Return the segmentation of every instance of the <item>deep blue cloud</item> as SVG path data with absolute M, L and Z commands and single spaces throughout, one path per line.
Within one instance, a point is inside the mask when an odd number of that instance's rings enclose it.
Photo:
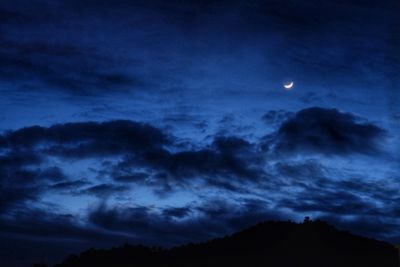
M 106 184 L 100 184 L 93 186 L 86 188 L 85 188 L 78 192 L 78 194 L 84 194 L 93 195 L 102 198 L 104 198 L 114 194 L 118 194 L 122 192 L 130 190 L 129 189 L 129 187 L 120 185 Z
M 72 192 L 77 192 L 79 188 L 81 188 L 90 184 L 90 182 L 83 180 L 68 180 L 66 181 L 58 182 L 50 185 L 49 190 L 63 191 Z
M 353 114 L 341 112 L 335 109 L 327 109 L 316 107 L 302 110 L 284 121 L 272 138 L 272 148 L 278 152 L 317 152 L 327 154 L 345 154 L 358 153 L 365 154 L 378 153 L 380 149 L 380 145 L 383 141 L 385 134 L 384 130 L 370 123 L 362 121 Z
M 42 168 L 36 167 L 32 169 L 27 168 L 27 166 L 39 166 L 42 162 L 41 157 L 35 155 L 34 151 L 12 151 L 6 155 L 0 156 L 0 213 L 7 212 L 10 208 L 21 205 L 26 201 L 32 200 L 36 200 L 39 193 L 45 191 L 44 184 L 50 182 L 56 182 L 67 178 L 58 167 L 46 167 Z
M 239 207 L 226 201 L 217 200 L 209 201 L 200 205 L 192 205 L 173 209 L 169 208 L 163 209 L 160 215 L 150 208 L 141 206 L 129 208 L 111 208 L 102 205 L 91 211 L 89 215 L 89 221 L 97 226 L 113 231 L 129 233 L 135 235 L 139 234 L 142 241 L 149 244 L 160 243 L 159 236 L 164 236 L 163 245 L 173 245 L 197 241 L 202 241 L 219 236 L 231 233 L 240 229 L 251 225 L 255 222 L 259 222 L 271 218 L 283 218 L 284 215 L 270 209 L 264 201 L 250 200 L 243 200 L 243 205 Z
M 82 245 L 97 242 L 104 245 L 120 241 L 159 244 L 161 236 L 165 246 L 203 240 L 229 233 L 268 218 L 289 218 L 295 214 L 317 214 L 347 230 L 358 221 L 337 221 L 343 216 L 361 216 L 380 219 L 389 225 L 398 212 L 395 204 L 399 196 L 395 187 L 384 187 L 379 183 L 350 180 L 331 180 L 329 168 L 312 159 L 294 162 L 279 162 L 269 165 L 268 161 L 275 158 L 275 152 L 317 152 L 337 154 L 346 157 L 353 152 L 368 153 L 381 150 L 375 140 L 384 136 L 386 131 L 351 114 L 331 109 L 313 108 L 293 113 L 278 112 L 285 115 L 275 132 L 268 136 L 268 141 L 251 142 L 239 137 L 215 135 L 210 143 L 200 146 L 183 142 L 177 137 L 163 130 L 148 124 L 130 121 L 88 122 L 60 124 L 47 127 L 34 126 L 6 132 L 1 136 L 1 148 L 4 153 L 0 158 L 1 190 L 2 194 L 0 223 L 4 226 L 2 232 L 10 240 L 10 234 L 35 238 L 46 236 L 77 239 Z M 123 206 L 106 204 L 117 197 L 129 197 L 132 188 L 150 188 L 159 197 L 170 196 L 200 185 L 231 194 L 247 195 L 256 190 L 262 190 L 257 194 L 260 198 L 248 199 L 234 198 L 229 201 L 202 196 L 202 202 L 177 206 L 153 207 L 142 205 Z M 45 194 L 58 194 L 71 197 L 94 197 L 101 203 L 90 208 L 79 218 L 72 214 L 56 212 L 55 206 L 46 212 L 38 208 L 34 208 Z M 94 177 L 82 177 L 65 174 L 60 165 L 48 164 L 50 158 L 75 161 L 102 158 L 109 158 L 90 171 Z M 373 233 L 375 237 L 388 240 L 396 240 L 397 233 L 394 228 L 388 228 L 389 234 Z M 285 191 L 287 187 L 296 188 L 297 193 L 276 197 L 274 192 Z M 275 146 L 274 150 L 266 151 L 261 149 L 267 144 Z M 380 205 L 386 206 L 386 212 L 379 209 Z M 31 227 L 18 227 L 21 222 Z M 360 141 L 370 145 L 364 145 L 360 149 Z M 291 140 L 296 140 L 296 146 L 292 146 Z M 318 141 L 317 147 L 310 136 Z M 368 227 L 363 233 L 368 235 Z M 42 220 L 35 219 L 40 215 Z
M 87 156 L 121 153 L 130 151 L 150 149 L 169 144 L 168 136 L 158 129 L 146 124 L 129 121 L 112 121 L 100 123 L 94 122 L 72 123 L 54 125 L 48 128 L 37 126 L 29 127 L 6 133 L 3 137 L 4 148 L 31 148 L 38 145 L 49 145 L 50 147 L 47 153 L 61 154 L 68 157 L 72 157 L 76 156 L 80 158 Z
M 284 110 L 271 110 L 262 116 L 262 118 L 266 123 L 271 124 L 276 124 L 280 125 L 282 122 L 283 121 L 292 115 L 293 115 L 292 113 Z
M 209 148 L 198 150 L 188 151 L 184 151 L 176 153 L 170 153 L 166 151 L 156 151 L 156 153 L 148 153 L 144 155 L 144 161 L 150 164 L 155 168 L 160 168 L 177 177 L 184 176 L 191 176 L 202 173 L 213 176 L 226 175 L 230 175 L 240 177 L 256 178 L 260 174 L 261 170 L 253 167 L 258 165 L 259 158 L 254 154 L 253 147 L 243 139 L 226 137 L 221 138 L 217 137 Z

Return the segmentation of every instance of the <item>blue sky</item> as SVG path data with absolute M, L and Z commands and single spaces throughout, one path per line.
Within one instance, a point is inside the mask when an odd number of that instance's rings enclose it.
M 0 2 L 0 209 L 0 248 L 5 254 L 24 243 L 25 249 L 8 262 L 30 262 L 40 255 L 50 261 L 59 259 L 69 253 L 92 246 L 111 246 L 125 242 L 168 245 L 175 245 L 224 235 L 266 219 L 301 220 L 305 216 L 325 219 L 340 228 L 395 243 L 400 243 L 399 214 L 399 180 L 400 60 L 399 3 L 395 1 L 274 1 L 197 1 L 85 0 L 81 1 L 16 0 Z M 295 83 L 293 90 L 284 90 L 283 84 L 290 81 Z M 28 254 L 33 248 L 37 249 L 36 256 Z

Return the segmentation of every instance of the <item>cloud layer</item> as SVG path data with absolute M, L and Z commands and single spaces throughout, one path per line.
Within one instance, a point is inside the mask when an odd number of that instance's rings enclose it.
M 329 154 L 344 154 L 359 153 L 364 154 L 379 153 L 380 145 L 385 136 L 384 130 L 370 123 L 361 121 L 361 119 L 349 113 L 344 113 L 334 109 L 327 109 L 314 107 L 302 110 L 284 121 L 275 135 L 272 137 L 275 150 L 281 152 L 298 152 L 303 153 L 308 151 Z
M 33 236 L 37 238 L 61 236 L 80 240 L 84 242 L 100 239 L 120 240 L 125 239 L 137 242 L 156 243 L 162 238 L 169 245 L 223 234 L 268 218 L 295 218 L 310 214 L 317 217 L 329 218 L 340 225 L 356 231 L 354 225 L 363 225 L 361 218 L 379 219 L 390 225 L 396 221 L 398 193 L 398 185 L 393 178 L 390 186 L 383 185 L 381 179 L 372 179 L 362 171 L 356 174 L 338 169 L 332 164 L 318 163 L 313 156 L 324 155 L 353 159 L 354 153 L 362 154 L 373 159 L 384 149 L 379 145 L 384 141 L 385 131 L 377 126 L 354 115 L 336 110 L 315 107 L 286 114 L 274 132 L 256 142 L 247 141 L 244 137 L 215 135 L 209 143 L 190 144 L 163 130 L 145 123 L 129 121 L 87 122 L 59 124 L 48 127 L 34 126 L 7 132 L 0 136 L 1 218 L 3 233 Z M 369 235 L 394 241 L 398 234 L 393 228 L 388 229 L 388 233 L 364 232 Z M 153 199 L 134 201 L 135 196 L 141 190 L 150 190 L 148 197 Z M 59 197 L 64 197 L 66 203 L 51 203 Z M 90 199 L 92 204 L 86 206 L 82 205 L 83 198 Z M 69 204 L 74 198 L 81 204 Z M 192 195 L 181 198 L 182 192 Z M 149 204 L 158 199 L 159 205 Z M 85 212 L 76 213 L 72 207 Z M 56 212 L 61 208 L 65 213 Z M 169 204 L 175 198 L 175 204 Z M 287 156 L 282 160 L 282 153 Z

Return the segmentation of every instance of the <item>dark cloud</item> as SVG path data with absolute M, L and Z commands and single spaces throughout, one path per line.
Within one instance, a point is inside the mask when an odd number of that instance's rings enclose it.
M 396 219 L 398 210 L 397 202 L 400 196 L 397 189 L 399 184 L 392 182 L 390 187 L 378 181 L 366 181 L 362 179 L 353 177 L 346 179 L 333 179 L 324 167 L 308 163 L 302 165 L 295 165 L 288 169 L 304 168 L 308 174 L 304 175 L 300 172 L 295 172 L 294 176 L 292 172 L 287 173 L 285 168 L 282 173 L 294 177 L 292 181 L 287 181 L 294 192 L 291 197 L 285 197 L 279 200 L 278 207 L 292 209 L 295 213 L 308 214 L 315 214 L 324 218 L 332 218 L 332 223 L 342 220 L 346 221 L 350 224 L 359 220 L 359 223 L 366 218 L 373 220 L 377 219 L 385 221 L 391 221 Z M 385 239 L 385 234 L 376 235 L 381 239 Z M 369 235 L 365 231 L 363 234 Z M 282 170 L 281 165 L 278 169 Z M 308 172 L 311 168 L 312 172 Z
M 93 195 L 102 198 L 107 197 L 111 195 L 121 193 L 130 189 L 130 187 L 111 184 L 99 184 L 94 186 L 93 186 L 80 190 L 78 194 L 82 194 Z
M 146 160 L 154 166 L 162 168 L 172 174 L 178 176 L 192 176 L 198 174 L 205 174 L 217 176 L 222 175 L 241 177 L 256 178 L 260 172 L 257 165 L 257 160 L 259 160 L 256 155 L 251 144 L 239 138 L 233 137 L 217 137 L 212 144 L 210 148 L 206 149 L 190 151 L 184 151 L 172 154 L 170 153 L 163 153 L 154 155 L 150 154 L 146 155 Z
M 112 89 L 125 90 L 146 87 L 146 82 L 132 74 L 125 73 L 124 71 L 112 66 L 112 59 L 102 59 L 95 55 L 88 49 L 60 44 L 38 43 L 32 43 L 24 44 L 11 42 L 3 39 L 0 48 L 0 63 L 1 67 L 0 75 L 3 79 L 19 83 L 21 88 L 29 86 L 32 88 L 44 88 L 61 89 L 67 92 L 83 95 L 90 94 L 94 92 L 100 93 Z
M 290 194 L 276 200 L 277 208 L 290 209 L 295 213 L 322 219 L 340 227 L 351 231 L 351 232 L 374 237 L 380 239 L 394 241 L 399 235 L 393 224 L 397 220 L 398 210 L 398 201 L 400 196 L 398 191 L 399 185 L 396 179 L 389 179 L 384 182 L 381 180 L 369 180 L 362 171 L 358 174 L 336 169 L 326 166 L 315 160 L 301 160 L 303 161 L 278 163 L 274 165 L 275 171 L 280 175 L 284 176 L 285 186 Z M 279 190 L 285 191 L 284 187 Z M 382 223 L 382 228 L 378 227 Z
M 0 27 L 0 38 L 1 42 L 0 49 L 0 76 L 4 82 L 9 82 L 15 86 L 14 90 L 16 91 L 28 88 L 32 91 L 44 91 L 56 93 L 60 91 L 80 95 L 92 95 L 106 92 L 110 90 L 117 91 L 124 91 L 147 88 L 149 84 L 135 71 L 126 71 L 126 65 L 132 65 L 132 70 L 140 64 L 138 59 L 134 62 L 127 58 L 120 58 L 113 53 L 104 53 L 105 48 L 101 46 L 98 38 L 91 38 L 95 42 L 85 41 L 83 35 L 96 34 L 99 26 L 95 23 L 91 23 L 93 27 L 91 32 L 86 32 L 84 25 L 89 18 L 82 11 L 78 16 L 68 2 L 33 1 L 29 3 L 22 1 L 17 4 L 4 0 L 0 5 L 0 12 L 4 14 L 5 21 Z M 68 19 L 72 19 L 73 23 Z
M 290 152 L 299 153 L 316 152 L 326 154 L 335 154 L 342 155 L 354 153 L 368 154 L 377 153 L 381 150 L 379 145 L 381 144 L 385 136 L 385 131 L 371 123 L 362 121 L 361 119 L 352 114 L 341 112 L 335 109 L 328 109 L 316 107 L 302 110 L 298 112 L 292 117 L 283 122 L 276 133 L 272 136 L 268 136 L 270 139 L 271 148 L 278 153 L 283 152 Z
M 9 152 L 6 157 L 0 158 L 0 165 L 4 174 L 2 178 L 4 190 L 8 192 L 7 203 L 28 200 L 34 200 L 47 190 L 75 196 L 80 195 L 89 195 L 99 197 L 106 197 L 125 192 L 131 188 L 127 183 L 134 183 L 141 186 L 150 186 L 159 195 L 172 193 L 179 189 L 192 187 L 192 182 L 197 181 L 207 186 L 235 192 L 247 192 L 241 188 L 245 184 L 265 183 L 262 179 L 265 175 L 262 165 L 263 157 L 257 150 L 257 146 L 241 138 L 236 137 L 216 136 L 212 143 L 198 149 L 181 145 L 178 139 L 157 128 L 146 124 L 130 121 L 110 121 L 108 122 L 87 122 L 58 124 L 48 127 L 34 126 L 4 133 L 1 137 L 2 148 Z M 93 181 L 94 176 L 89 179 L 82 179 L 78 177 L 66 176 L 58 166 L 51 166 L 44 168 L 36 167 L 41 164 L 48 165 L 47 160 L 53 158 L 74 160 L 92 159 L 108 157 L 111 161 L 106 160 L 102 169 L 90 168 L 99 181 Z M 11 181 L 21 181 L 16 188 L 11 186 Z M 105 180 L 112 179 L 113 184 Z
M 110 121 L 108 122 L 88 122 L 59 124 L 48 127 L 35 126 L 7 132 L 1 136 L 3 150 L 18 151 L 18 157 L 11 152 L 8 156 L 0 160 L 4 161 L 3 168 L 9 167 L 21 161 L 14 169 L 16 179 L 24 179 L 27 187 L 45 184 L 47 188 L 65 193 L 90 195 L 103 197 L 126 191 L 130 188 L 119 183 L 135 183 L 142 186 L 150 186 L 159 194 L 167 194 L 183 188 L 191 187 L 194 180 L 208 186 L 238 193 L 249 193 L 253 185 L 262 188 L 274 185 L 281 186 L 288 182 L 279 177 L 274 178 L 267 174 L 264 167 L 266 160 L 264 155 L 259 151 L 258 146 L 238 137 L 228 136 L 215 136 L 211 144 L 198 148 L 180 144 L 178 139 L 151 125 L 130 121 Z M 376 126 L 362 121 L 351 114 L 320 108 L 310 108 L 291 115 L 284 112 L 273 112 L 271 116 L 286 114 L 284 120 L 276 133 L 270 136 L 267 145 L 271 145 L 278 152 L 306 152 L 313 151 L 325 153 L 342 154 L 349 152 L 369 153 L 378 151 L 377 139 L 384 136 L 384 131 Z M 106 156 L 117 159 L 104 165 L 101 169 L 92 169 L 102 181 L 90 182 L 66 176 L 57 166 L 33 171 L 25 168 L 28 164 L 37 165 L 45 158 L 53 156 L 77 160 L 97 158 Z M 281 177 L 304 177 L 317 182 L 325 177 L 325 169 L 314 161 L 299 163 L 277 163 L 274 167 Z M 118 183 L 112 184 L 103 180 L 108 178 Z
M 278 125 L 288 118 L 293 115 L 293 113 L 280 109 L 282 110 L 271 110 L 264 114 L 262 118 L 263 120 L 264 121 L 269 124 L 276 124 Z
M 77 253 L 90 247 L 108 247 L 114 245 L 119 245 L 123 242 L 137 243 L 137 239 L 127 237 L 126 235 L 119 233 L 111 233 L 77 221 L 76 215 L 66 213 L 62 213 L 58 208 L 50 207 L 43 209 L 34 208 L 25 204 L 17 210 L 10 214 L 3 215 L 0 211 L 0 234 L 1 238 L 0 247 L 1 250 L 0 257 L 3 266 L 31 266 L 35 263 L 40 262 L 44 260 L 49 263 L 54 264 L 61 261 L 70 253 Z
M 200 205 L 196 204 L 178 208 L 166 208 L 159 211 L 152 208 L 140 206 L 131 208 L 99 206 L 89 214 L 89 221 L 99 227 L 118 232 L 126 232 L 139 237 L 143 242 L 160 244 L 160 237 L 163 236 L 162 241 L 165 245 L 173 245 L 196 241 L 202 241 L 231 233 L 237 230 L 251 225 L 255 222 L 260 222 L 269 218 L 282 218 L 282 214 L 270 210 L 268 206 L 263 201 L 251 200 L 245 200 L 241 206 L 224 200 L 216 200 L 214 201 L 208 201 Z M 187 216 L 193 213 L 193 217 Z
M 88 187 L 88 181 L 75 179 L 64 174 L 60 167 L 51 165 L 44 167 L 39 165 L 49 165 L 46 161 L 49 156 L 55 155 L 61 157 L 72 157 L 78 159 L 83 159 L 89 157 L 97 157 L 103 155 L 113 155 L 120 156 L 126 153 L 136 153 L 161 147 L 170 143 L 168 136 L 156 128 L 149 125 L 127 121 L 114 121 L 103 123 L 97 123 L 93 122 L 64 124 L 55 125 L 48 128 L 37 126 L 6 132 L 2 137 L 1 147 L 6 153 L 0 157 L 0 173 L 1 211 L 4 212 L 15 206 L 22 205 L 28 201 L 38 201 L 40 195 L 48 190 L 54 190 L 74 195 L 91 195 L 99 197 L 105 197 L 114 193 L 126 191 L 130 187 L 101 183 L 95 184 Z
M 0 155 L 0 169 L 3 170 L 11 168 L 16 168 L 21 166 L 30 165 L 37 165 L 41 163 L 42 161 L 41 157 L 30 150 L 14 150 L 16 151 L 11 151 L 4 155 Z M 6 141 L 6 138 L 2 139 Z M 6 145 L 6 142 L 2 143 Z
M 262 168 L 263 157 L 257 151 L 256 146 L 240 138 L 234 137 L 216 137 L 210 145 L 202 149 L 184 150 L 176 152 L 172 152 L 165 149 L 155 149 L 146 151 L 142 154 L 128 155 L 121 161 L 113 167 L 113 172 L 111 173 L 116 181 L 125 180 L 130 180 L 138 182 L 135 168 L 146 168 L 151 172 L 146 176 L 140 177 L 147 180 L 147 185 L 155 186 L 161 192 L 167 193 L 174 188 L 190 185 L 193 180 L 201 181 L 207 185 L 234 191 L 241 190 L 238 188 L 247 183 L 260 183 L 265 174 Z
M 127 183 L 134 182 L 139 182 L 143 181 L 149 177 L 149 174 L 145 172 L 136 172 L 126 175 L 122 175 L 114 174 L 116 175 L 112 177 L 115 181 Z
M 29 238 L 70 239 L 87 244 L 94 241 L 103 244 L 119 241 L 172 245 L 204 240 L 230 233 L 266 219 L 288 219 L 294 214 L 322 216 L 348 229 L 364 216 L 373 219 L 378 218 L 388 224 L 399 214 L 397 184 L 386 186 L 376 182 L 368 182 L 356 177 L 338 180 L 327 166 L 312 158 L 295 158 L 280 161 L 273 157 L 273 163 L 269 163 L 264 152 L 259 150 L 259 144 L 250 142 L 241 137 L 215 135 L 210 143 L 198 145 L 186 142 L 182 143 L 180 139 L 150 125 L 131 121 L 108 121 L 59 124 L 48 127 L 34 126 L 6 132 L 0 136 L 2 153 L 0 157 L 0 225 L 4 234 L 21 236 Z M 371 153 L 359 148 L 361 142 L 373 142 L 384 134 L 383 130 L 350 114 L 322 108 L 310 108 L 286 116 L 276 133 L 270 136 L 270 141 L 280 151 L 291 152 L 314 151 L 328 153 L 329 148 L 339 155 L 349 152 Z M 146 206 L 138 204 L 118 204 L 126 197 L 133 197 L 129 191 L 133 188 L 151 188 L 159 199 L 181 191 L 197 193 L 197 188 L 216 189 L 221 192 L 220 199 L 198 193 L 201 203 L 192 202 L 177 206 Z M 52 193 L 72 197 L 92 196 L 95 201 L 89 209 L 78 218 L 76 214 L 61 213 L 57 206 L 49 207 L 46 212 L 35 207 L 47 204 L 41 200 L 43 195 Z M 80 160 L 102 159 L 96 161 L 101 167 L 93 166 L 88 170 L 94 177 L 83 178 L 67 175 L 50 159 L 54 157 L 58 160 L 76 162 Z M 310 135 L 319 140 L 318 147 L 308 139 Z M 353 221 L 341 222 L 346 216 L 353 216 Z M 388 235 L 375 233 L 377 237 L 387 240 Z M 389 237 L 394 239 L 395 233 L 392 228 L 386 228 L 392 231 Z M 258 197 L 254 198 L 237 198 L 238 195 Z M 363 230 L 367 235 L 371 228 L 366 226 Z M 295 142 L 296 146 L 292 150 L 287 147 Z M 228 195 L 233 197 L 229 202 L 225 199 Z M 41 216 L 40 220 L 34 218 Z
M 1 185 L 0 190 L 0 213 L 4 213 L 6 212 L 11 208 L 15 208 L 29 200 L 35 200 L 37 195 L 40 191 L 40 189 L 39 188 L 31 187 L 23 187 L 17 186 L 17 187 Z
M 74 240 L 78 242 L 96 241 L 101 243 L 105 241 L 115 240 L 120 235 L 117 233 L 111 234 L 94 229 L 87 225 L 79 224 L 74 215 L 66 213 L 57 212 L 51 208 L 46 209 L 48 210 L 29 207 L 24 208 L 14 212 L 13 217 L 0 216 L 1 234 L 15 235 L 24 236 L 28 239 L 35 238 L 39 240 Z
M 85 180 L 75 180 L 69 181 L 69 180 L 67 181 L 60 182 L 50 185 L 50 189 L 52 190 L 61 191 L 71 192 L 75 192 L 79 189 L 91 183 Z
M 172 136 L 157 128 L 146 124 L 129 121 L 111 121 L 107 122 L 88 122 L 59 124 L 48 127 L 35 126 L 7 132 L 2 135 L 2 148 L 10 152 L 7 157 L 0 158 L 0 163 L 5 174 L 2 178 L 2 183 L 7 201 L 3 201 L 7 206 L 29 200 L 36 201 L 42 193 L 49 191 L 75 196 L 84 195 L 94 196 L 102 198 L 124 193 L 131 188 L 127 183 L 134 183 L 140 186 L 150 186 L 157 195 L 173 193 L 183 188 L 191 188 L 193 181 L 197 181 L 207 186 L 235 192 L 246 192 L 241 187 L 245 184 L 264 183 L 261 179 L 265 175 L 262 167 L 263 158 L 257 151 L 257 147 L 241 138 L 217 136 L 212 143 L 199 149 L 181 147 L 177 138 Z M 115 160 L 104 165 L 102 170 L 95 168 L 91 170 L 99 180 L 87 179 L 65 175 L 58 166 L 50 166 L 46 168 L 36 167 L 55 157 L 62 160 L 66 159 L 79 160 L 109 157 Z M 12 181 L 22 181 L 14 189 Z M 12 172 L 4 170 L 14 165 Z M 112 179 L 113 183 L 108 182 L 107 179 Z
M 269 210 L 267 206 L 256 200 L 244 200 L 244 205 L 240 206 L 221 200 L 208 203 L 194 204 L 177 208 L 154 208 L 142 206 L 125 207 L 101 205 L 89 210 L 87 223 L 82 223 L 72 214 L 56 212 L 53 208 L 39 209 L 25 207 L 14 213 L 14 217 L 0 216 L 0 235 L 6 240 L 12 240 L 17 237 L 23 238 L 27 241 L 35 240 L 46 243 L 63 241 L 66 245 L 61 250 L 66 251 L 71 251 L 77 246 L 103 246 L 113 244 L 117 245 L 124 242 L 170 246 L 196 241 L 204 241 L 210 238 L 220 237 L 224 235 L 270 218 L 279 218 L 284 216 L 276 212 Z M 41 251 L 42 255 L 49 255 L 45 245 Z M 194 214 L 195 218 L 188 215 Z M 251 204 L 246 205 L 247 201 Z
M 54 181 L 62 181 L 68 179 L 67 177 L 59 167 L 51 167 L 41 171 L 40 174 L 41 178 L 44 179 Z
M 289 162 L 291 161 L 283 162 L 279 162 L 274 165 L 275 170 L 277 171 L 280 176 L 290 177 L 295 178 L 294 181 L 305 181 L 303 180 L 310 181 L 308 180 L 314 181 L 317 179 L 321 179 L 326 178 L 327 174 L 326 168 L 321 164 L 314 160 L 306 160 L 299 162 Z
M 346 174 L 344 178 L 338 178 L 342 175 L 339 171 L 311 162 L 305 162 L 301 164 L 295 164 L 283 167 L 279 165 L 277 167 L 281 174 L 292 178 L 284 180 L 292 188 L 296 188 L 296 193 L 291 194 L 293 198 L 282 198 L 282 205 L 301 211 L 308 212 L 317 212 L 327 213 L 333 216 L 339 216 L 352 213 L 356 215 L 380 216 L 390 218 L 396 217 L 398 212 L 397 203 L 400 196 L 398 191 L 399 185 L 397 181 L 392 179 L 388 179 L 384 182 L 380 181 L 371 181 L 360 175 Z M 356 207 L 358 209 L 351 209 Z
M 111 174 L 116 181 L 136 181 L 145 179 L 151 177 L 149 173 L 136 171 L 135 167 L 146 168 L 160 173 L 165 173 L 171 177 L 180 178 L 191 177 L 205 175 L 205 176 L 212 175 L 218 176 L 225 175 L 233 177 L 238 177 L 257 178 L 261 171 L 259 165 L 262 159 L 256 152 L 254 145 L 240 138 L 234 137 L 216 137 L 212 143 L 199 149 L 192 148 L 191 144 L 182 146 L 179 142 L 171 143 L 170 149 L 161 147 L 146 150 L 139 153 L 130 153 L 126 154 L 122 161 L 113 167 Z M 110 169 L 109 164 L 105 167 Z
M 62 180 L 67 178 L 59 167 L 39 167 L 42 162 L 41 157 L 37 155 L 32 151 L 20 151 L 16 150 L 0 156 L 0 214 L 20 205 L 24 205 L 24 202 L 36 200 L 38 195 L 45 190 L 45 185 L 49 183 Z
M 47 153 L 69 157 L 76 157 L 80 158 L 88 156 L 94 156 L 104 154 L 117 154 L 125 152 L 150 149 L 169 144 L 168 136 L 158 129 L 147 124 L 120 120 L 119 121 L 99 122 L 91 122 L 58 124 L 47 128 L 38 126 L 24 128 L 6 133 L 3 137 L 6 147 L 12 147 L 31 148 L 41 144 L 49 146 Z
M 190 207 L 172 207 L 170 208 L 165 208 L 162 213 L 163 215 L 164 216 L 168 218 L 183 218 L 188 216 L 191 212 L 191 211 Z
M 384 214 L 379 211 L 378 205 L 373 201 L 370 200 L 366 201 L 359 194 L 357 195 L 351 192 L 346 192 L 342 190 L 338 189 L 335 191 L 320 189 L 318 193 L 312 193 L 307 191 L 299 195 L 300 199 L 283 200 L 281 205 L 292 209 L 297 212 L 307 213 L 308 212 L 322 212 L 332 215 L 354 215 L 355 211 L 359 214 L 374 216 L 381 216 Z

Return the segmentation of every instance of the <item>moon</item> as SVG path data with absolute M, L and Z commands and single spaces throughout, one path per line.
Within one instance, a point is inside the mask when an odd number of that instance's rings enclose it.
M 293 80 L 292 82 L 288 83 L 287 83 L 283 85 L 286 90 L 291 90 L 293 88 L 294 84 Z

